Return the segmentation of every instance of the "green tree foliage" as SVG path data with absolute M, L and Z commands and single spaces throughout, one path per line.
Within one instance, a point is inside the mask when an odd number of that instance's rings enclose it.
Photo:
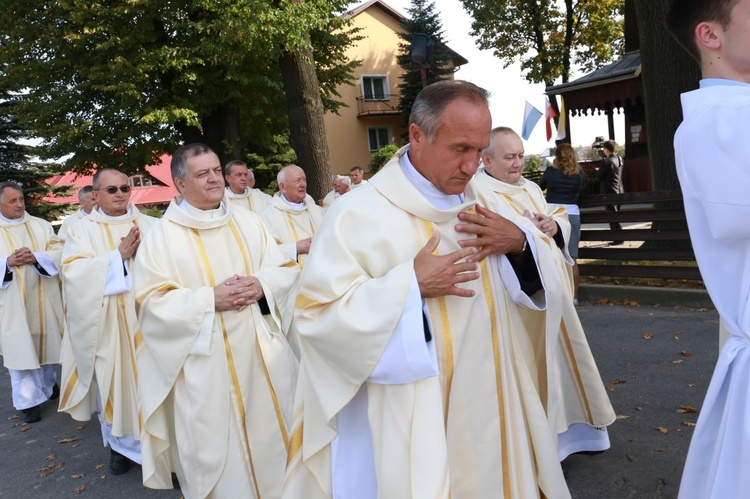
M 399 33 L 400 42 L 397 62 L 404 71 L 400 78 L 399 88 L 400 94 L 398 109 L 405 122 L 408 122 L 412 104 L 423 87 L 422 70 L 426 73 L 426 84 L 430 84 L 441 80 L 450 79 L 455 70 L 451 63 L 454 53 L 445 44 L 443 27 L 438 14 L 435 10 L 435 3 L 431 0 L 412 0 L 411 5 L 407 10 L 408 17 L 401 22 L 403 31 Z M 425 64 L 421 66 L 411 61 L 411 46 L 414 33 L 422 33 L 435 38 L 435 44 L 432 48 L 429 59 Z
M 624 0 L 539 0 L 535 1 L 517 0 L 502 0 L 491 2 L 483 0 L 460 0 L 473 19 L 471 35 L 478 37 L 477 43 L 480 49 L 493 49 L 497 57 L 504 61 L 506 67 L 519 60 L 525 77 L 530 82 L 552 85 L 559 77 L 565 84 L 571 75 L 571 65 L 574 64 L 589 72 L 603 63 L 611 61 L 623 45 L 623 18 Z
M 318 67 L 323 101 L 332 109 L 336 107 L 334 87 L 348 80 L 353 63 L 340 56 L 351 39 L 336 13 L 344 4 L 337 1 L 278 2 L 267 0 L 230 0 L 223 2 L 196 0 L 119 2 L 39 1 L 5 0 L 0 6 L 0 63 L 7 69 L 0 79 L 22 94 L 18 115 L 44 142 L 43 155 L 54 158 L 72 154 L 67 163 L 83 171 L 98 166 L 114 166 L 130 173 L 156 160 L 160 154 L 172 152 L 179 143 L 201 141 L 215 148 L 223 161 L 255 152 L 247 145 L 274 144 L 277 136 L 287 134 L 288 124 L 279 61 L 282 53 L 310 46 L 308 33 L 313 33 L 322 62 Z M 328 33 L 333 27 L 344 27 L 336 33 Z
M 67 187 L 58 187 L 47 184 L 46 180 L 60 173 L 60 166 L 56 164 L 44 164 L 30 159 L 35 152 L 34 147 L 26 145 L 21 142 L 27 135 L 26 131 L 20 126 L 15 118 L 14 113 L 16 102 L 8 92 L 0 91 L 0 181 L 14 181 L 23 187 L 27 213 L 52 221 L 68 209 L 69 205 L 58 205 L 44 201 L 44 197 L 50 194 L 67 195 Z
M 396 153 L 398 151 L 398 147 L 393 144 L 389 144 L 382 147 L 375 153 L 368 166 L 370 170 L 373 174 L 377 173 Z

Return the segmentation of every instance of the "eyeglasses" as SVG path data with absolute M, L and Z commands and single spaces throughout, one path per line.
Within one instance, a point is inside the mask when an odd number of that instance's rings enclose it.
M 132 190 L 130 185 L 122 185 L 118 187 L 114 186 L 110 186 L 105 188 L 95 189 L 98 190 L 105 190 L 108 194 L 113 195 L 117 193 L 118 189 L 123 193 L 128 193 Z

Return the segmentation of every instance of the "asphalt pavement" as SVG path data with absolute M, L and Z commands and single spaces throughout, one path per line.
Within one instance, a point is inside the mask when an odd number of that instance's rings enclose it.
M 625 498 L 673 498 L 677 496 L 681 474 L 697 414 L 692 411 L 700 408 L 718 355 L 718 314 L 712 310 L 677 307 L 640 306 L 633 302 L 629 305 L 605 303 L 586 303 L 579 307 L 579 313 L 618 419 L 609 429 L 611 449 L 596 456 L 574 455 L 562 462 L 572 498 L 612 499 Z M 124 475 L 113 476 L 108 472 L 109 450 L 103 447 L 98 421 L 76 422 L 66 414 L 56 412 L 56 403 L 48 402 L 42 406 L 42 422 L 30 425 L 22 424 L 20 414 L 12 407 L 9 376 L 6 369 L 0 376 L 0 460 L 1 464 L 0 498 L 127 498 L 181 498 L 180 490 L 150 490 L 141 485 L 141 467 L 136 466 Z

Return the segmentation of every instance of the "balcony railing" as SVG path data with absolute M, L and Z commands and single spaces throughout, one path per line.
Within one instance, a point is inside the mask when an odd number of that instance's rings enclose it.
M 357 98 L 358 117 L 371 116 L 378 116 L 399 115 L 398 104 L 400 98 L 400 94 L 384 94 L 379 96 L 367 97 L 362 96 Z

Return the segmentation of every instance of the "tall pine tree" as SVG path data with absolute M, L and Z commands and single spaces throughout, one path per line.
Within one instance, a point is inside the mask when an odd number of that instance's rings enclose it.
M 413 102 L 423 87 L 422 70 L 426 70 L 426 85 L 442 80 L 450 79 L 455 71 L 451 61 L 455 54 L 445 45 L 443 28 L 438 14 L 435 10 L 435 3 L 431 0 L 412 0 L 411 6 L 407 10 L 409 17 L 402 21 L 403 30 L 399 35 L 402 41 L 399 45 L 399 54 L 396 60 L 403 70 L 398 87 L 400 92 L 399 111 L 406 124 L 408 121 Z M 434 37 L 435 43 L 430 52 L 428 61 L 422 66 L 411 61 L 411 46 L 414 33 L 421 33 Z
M 60 173 L 59 165 L 38 163 L 30 159 L 34 154 L 34 148 L 21 142 L 27 136 L 24 129 L 19 125 L 13 114 L 15 103 L 13 96 L 7 91 L 0 89 L 0 181 L 15 181 L 23 187 L 27 213 L 50 221 L 55 219 L 70 207 L 66 204 L 58 205 L 44 201 L 44 197 L 51 193 L 64 195 L 69 188 L 49 185 L 44 181 Z

